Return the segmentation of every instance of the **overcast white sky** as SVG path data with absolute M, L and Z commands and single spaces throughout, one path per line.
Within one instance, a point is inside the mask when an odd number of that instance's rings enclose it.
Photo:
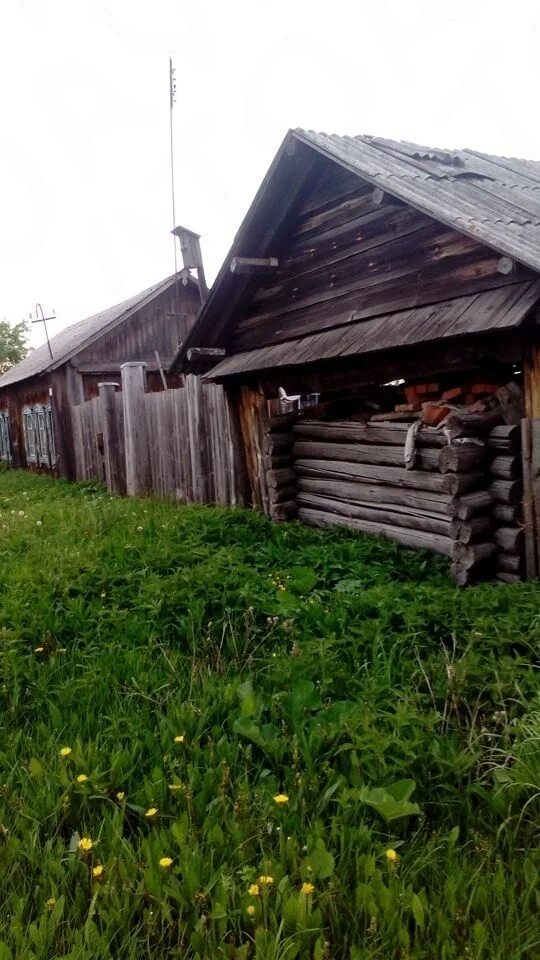
M 168 110 L 168 55 L 174 57 L 178 90 L 175 113 L 177 221 L 201 233 L 208 279 L 213 279 L 248 206 L 288 127 L 298 126 L 338 133 L 368 133 L 443 147 L 471 146 L 488 151 L 540 159 L 539 88 L 540 4 L 526 0 L 453 0 L 448 4 L 422 0 L 154 0 L 0 0 L 0 316 L 16 323 L 39 302 L 58 313 L 51 332 L 131 295 L 172 272 Z M 32 344 L 43 341 L 42 327 L 32 328 Z

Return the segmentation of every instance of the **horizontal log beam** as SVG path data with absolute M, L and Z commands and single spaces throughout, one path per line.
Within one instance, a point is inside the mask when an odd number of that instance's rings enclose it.
M 515 504 L 520 500 L 522 493 L 522 483 L 518 480 L 504 480 L 500 479 L 493 482 L 489 487 L 489 491 L 494 501 L 509 504 Z
M 443 475 L 426 471 L 401 469 L 401 468 L 345 462 L 334 460 L 319 460 L 308 458 L 296 459 L 295 470 L 302 476 L 323 476 L 332 480 L 351 479 L 358 481 L 368 481 L 417 490 L 428 490 L 453 496 L 473 489 L 481 484 L 485 476 L 482 472 L 467 474 L 449 474 Z
M 309 439 L 333 442 L 357 442 L 367 444 L 397 446 L 404 450 L 404 445 L 409 424 L 383 423 L 371 425 L 370 423 L 356 423 L 352 421 L 315 421 L 301 420 L 294 425 L 295 436 L 302 439 Z M 447 444 L 447 440 L 442 433 L 424 429 L 416 435 L 417 446 L 436 447 L 441 447 Z M 405 430 L 397 429 L 406 426 Z
M 399 512 L 417 510 L 432 516 L 442 515 L 450 517 L 452 500 L 447 494 L 418 490 L 413 491 L 387 485 L 371 485 L 366 482 L 356 482 L 352 480 L 335 480 L 317 477 L 300 476 L 298 480 L 298 490 L 321 494 L 335 500 L 340 500 L 347 503 L 351 501 L 367 507 L 372 506 L 382 500 L 391 505 L 392 509 Z M 490 497 L 487 503 L 491 503 Z
M 471 443 L 464 443 L 462 444 L 450 444 L 442 448 L 438 456 L 438 464 L 440 471 L 444 473 L 451 472 L 467 472 L 477 468 L 483 462 L 485 455 L 484 447 Z
M 457 542 L 453 544 L 452 556 L 454 560 L 465 568 L 469 570 L 491 558 L 495 553 L 497 548 L 493 542 L 485 542 L 473 544 L 468 544 Z
M 431 533 L 409 530 L 402 528 L 348 517 L 344 517 L 305 507 L 301 507 L 298 512 L 299 519 L 311 525 L 321 527 L 336 526 L 343 526 L 355 531 L 384 537 L 395 541 L 405 547 L 430 550 L 447 556 L 451 554 L 453 543 L 450 538 Z
M 495 530 L 494 539 L 498 547 L 507 552 L 517 554 L 521 554 L 523 547 L 524 535 L 522 527 L 500 527 Z
M 523 565 L 522 557 L 516 554 L 506 553 L 499 553 L 497 556 L 497 569 L 509 573 L 520 573 L 522 569 L 522 563 Z
M 340 501 L 305 491 L 298 491 L 297 500 L 301 507 L 308 507 L 325 511 L 331 514 L 335 513 L 341 516 L 351 517 L 383 524 L 449 536 L 451 523 L 450 518 L 445 516 L 433 517 L 418 511 L 405 511 L 397 512 L 393 510 L 391 504 L 382 502 L 374 503 L 370 506 L 361 505 L 357 503 Z
M 293 447 L 293 454 L 297 457 L 346 461 L 351 463 L 385 465 L 399 467 L 404 466 L 404 447 L 378 445 L 338 443 L 303 440 L 297 440 Z M 420 469 L 433 470 L 437 468 L 439 455 L 438 451 L 426 449 L 417 452 L 417 464 Z
M 456 540 L 466 544 L 480 541 L 485 541 L 490 537 L 492 526 L 492 522 L 490 516 L 477 516 L 469 520 L 453 519 L 450 526 L 450 536 Z
M 454 516 L 465 521 L 481 512 L 491 509 L 493 504 L 493 500 L 490 494 L 484 490 L 468 493 L 454 499 L 451 503 L 451 509 Z
M 197 359 L 218 359 L 226 356 L 226 351 L 224 348 L 212 347 L 193 347 L 188 349 L 187 354 L 187 360 L 190 362 Z
M 490 464 L 490 473 L 497 478 L 506 479 L 513 479 L 520 476 L 522 471 L 521 458 L 517 456 L 507 456 L 501 455 L 494 458 Z
M 521 513 L 521 506 L 519 503 L 511 504 L 498 503 L 494 505 L 492 513 L 493 518 L 496 525 L 505 526 L 512 526 L 516 521 L 520 519 Z
M 235 257 L 231 260 L 230 267 L 230 272 L 237 275 L 265 275 L 273 273 L 277 270 L 279 263 L 278 259 L 274 257 L 261 258 Z

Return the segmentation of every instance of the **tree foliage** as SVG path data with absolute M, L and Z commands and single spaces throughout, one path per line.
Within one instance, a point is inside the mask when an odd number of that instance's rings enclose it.
M 28 326 L 25 321 L 12 325 L 5 319 L 0 322 L 0 373 L 4 373 L 10 368 L 20 362 L 27 355 L 29 347 L 27 342 Z

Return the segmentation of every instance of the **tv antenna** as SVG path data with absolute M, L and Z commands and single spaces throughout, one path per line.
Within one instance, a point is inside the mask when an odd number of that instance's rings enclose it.
M 51 359 L 54 359 L 52 351 L 48 332 L 47 323 L 50 320 L 56 319 L 54 308 L 51 316 L 45 317 L 42 306 L 39 302 L 35 304 L 36 319 L 32 319 L 32 315 L 30 312 L 30 319 L 33 324 L 38 323 L 43 323 L 46 336 L 47 344 Z

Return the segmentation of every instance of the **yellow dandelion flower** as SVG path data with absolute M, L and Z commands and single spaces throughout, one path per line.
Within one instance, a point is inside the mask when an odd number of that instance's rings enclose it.
M 183 735 L 178 735 L 174 737 L 174 742 L 180 744 L 185 742 L 185 736 Z
M 266 875 L 261 875 L 258 879 L 259 883 L 262 885 L 271 885 L 274 883 L 274 879 L 272 876 Z
M 397 852 L 393 849 L 388 849 L 385 853 L 386 858 L 390 862 L 396 862 L 399 858 Z
M 76 779 L 78 783 L 82 784 L 88 781 L 89 777 L 85 774 L 79 774 Z
M 116 794 L 116 799 L 120 804 L 125 798 L 125 792 L 123 791 L 118 791 Z
M 93 848 L 94 844 L 93 840 L 88 837 L 82 837 L 78 842 L 77 846 L 81 851 L 85 852 L 89 852 Z
M 98 864 L 92 868 L 92 878 L 97 880 L 101 879 L 104 873 L 104 868 L 102 864 Z
M 279 805 L 283 805 L 288 803 L 289 799 L 288 795 L 284 794 L 278 794 L 273 797 L 274 802 Z
M 149 807 L 144 816 L 148 819 L 152 819 L 156 817 L 158 813 L 158 808 L 154 807 Z
M 53 896 L 46 901 L 46 905 L 49 909 L 53 909 L 56 904 L 56 900 Z
M 166 857 L 162 857 L 159 861 L 159 866 L 164 869 L 167 869 L 171 867 L 173 863 L 173 859 L 171 857 L 165 856 Z
M 251 884 L 248 889 L 248 891 L 249 895 L 254 896 L 259 896 L 260 894 L 260 889 L 258 884 Z
M 316 887 L 312 883 L 308 882 L 304 882 L 301 887 L 301 893 L 305 895 L 310 895 L 314 893 Z
M 256 912 L 256 910 L 255 906 L 251 905 L 250 904 L 247 908 L 247 913 L 249 917 L 254 917 Z
M 71 754 L 72 750 L 72 748 L 68 746 L 65 746 L 60 749 L 59 753 L 60 757 L 65 758 L 66 758 Z

